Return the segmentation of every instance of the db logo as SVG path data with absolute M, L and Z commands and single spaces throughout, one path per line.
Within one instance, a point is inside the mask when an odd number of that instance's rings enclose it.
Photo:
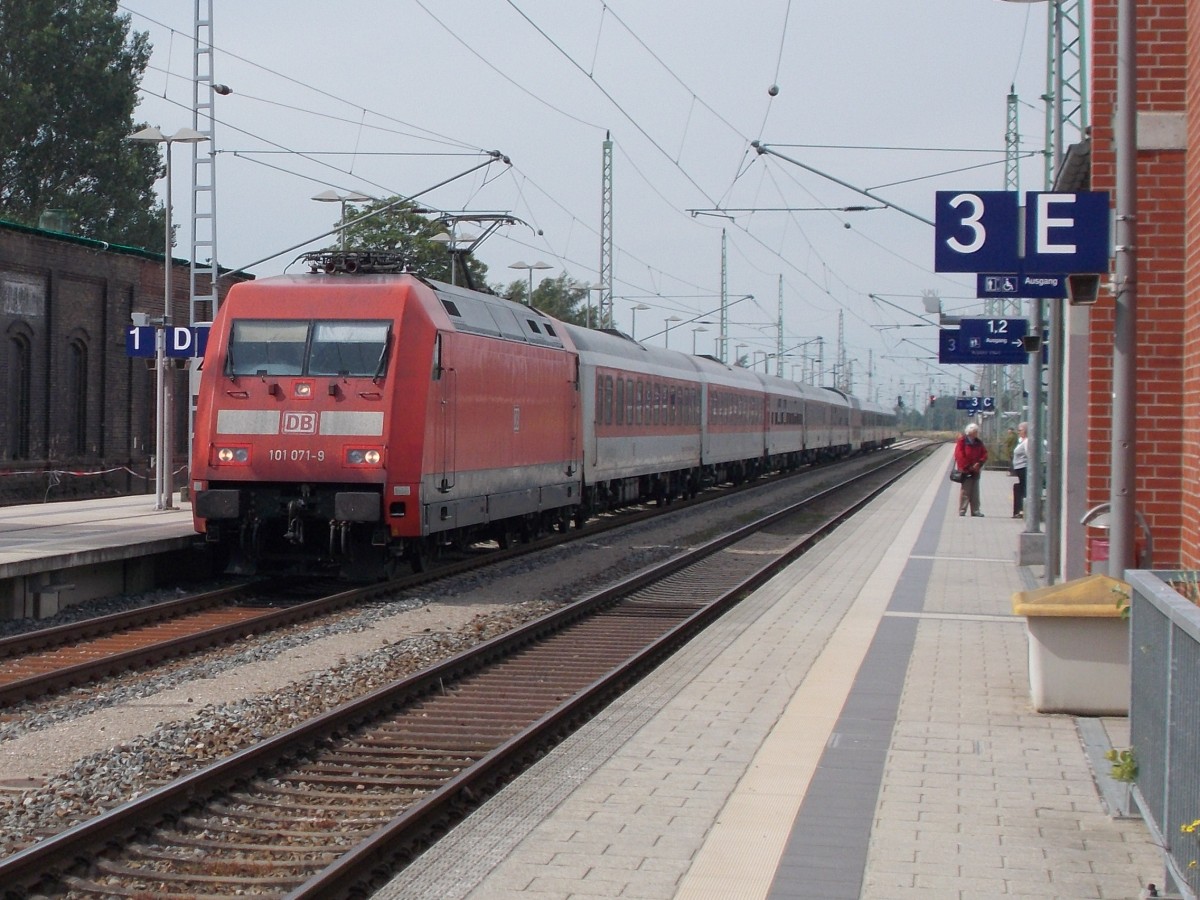
M 282 433 L 293 434 L 315 434 L 317 430 L 317 415 L 313 413 L 306 413 L 288 412 L 283 415 Z

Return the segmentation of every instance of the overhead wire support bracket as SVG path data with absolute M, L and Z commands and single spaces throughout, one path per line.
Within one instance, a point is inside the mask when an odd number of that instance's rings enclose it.
M 907 215 L 932 227 L 936 226 L 934 221 L 889 201 L 865 189 L 858 187 L 809 165 L 787 156 L 756 140 L 750 143 L 759 155 L 768 154 L 777 157 L 871 199 L 887 207 Z
M 848 206 L 796 207 L 759 207 L 737 208 L 699 208 L 685 210 L 693 217 L 700 215 L 712 215 L 732 219 L 734 213 L 791 212 L 827 211 L 834 212 L 860 212 L 890 208 L 886 205 L 873 206 L 855 205 Z

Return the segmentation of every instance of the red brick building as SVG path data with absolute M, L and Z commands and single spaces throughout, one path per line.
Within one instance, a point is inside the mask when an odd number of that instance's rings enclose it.
M 155 374 L 144 361 L 126 356 L 125 333 L 134 312 L 163 315 L 163 255 L 0 221 L 0 385 L 5 393 L 0 411 L 0 504 L 154 492 L 154 474 L 151 463 L 155 448 Z M 172 422 L 176 470 L 187 464 L 187 371 L 173 369 L 175 405 Z M 172 288 L 174 321 L 188 319 L 188 266 L 176 260 Z
M 1200 567 L 1200 335 L 1200 158 L 1200 3 L 1183 0 L 1137 0 L 1137 147 L 1137 350 L 1136 509 L 1145 516 L 1153 536 L 1154 568 Z M 1111 292 L 1103 291 L 1099 302 L 1086 315 L 1086 419 L 1072 418 L 1086 423 L 1086 505 L 1108 502 L 1110 486 L 1114 306 Z M 1116 164 L 1113 127 L 1117 82 L 1117 0 L 1094 0 L 1091 44 L 1093 56 L 1091 165 L 1092 189 L 1115 192 Z M 1067 577 L 1078 574 L 1079 529 L 1068 529 L 1064 556 Z

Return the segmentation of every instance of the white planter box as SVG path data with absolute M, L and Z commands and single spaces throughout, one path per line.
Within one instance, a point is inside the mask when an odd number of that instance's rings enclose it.
M 1030 691 L 1034 708 L 1040 712 L 1091 716 L 1128 715 L 1130 698 L 1129 637 L 1128 622 L 1121 618 L 1118 602 L 1121 590 L 1128 597 L 1128 585 L 1103 575 L 1093 575 L 1066 583 L 1015 594 L 1013 598 L 1014 613 L 1026 616 L 1028 637 Z

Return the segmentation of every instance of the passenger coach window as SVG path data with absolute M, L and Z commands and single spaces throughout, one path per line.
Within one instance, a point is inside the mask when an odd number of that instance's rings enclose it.
M 234 320 L 226 368 L 229 375 L 302 375 L 309 327 L 308 321 L 268 321 Z
M 312 343 L 307 374 L 317 376 L 347 376 L 376 377 L 384 374 L 389 326 L 387 322 L 351 322 L 319 321 L 314 323 Z

